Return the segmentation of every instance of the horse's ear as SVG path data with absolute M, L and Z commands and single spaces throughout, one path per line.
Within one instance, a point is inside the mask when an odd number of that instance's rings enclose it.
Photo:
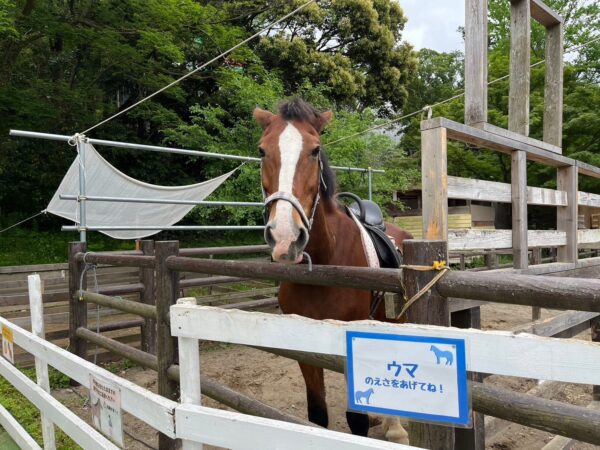
M 260 124 L 263 129 L 263 130 L 267 128 L 275 115 L 269 111 L 262 109 L 258 107 L 254 109 L 253 115 L 254 119 Z
M 326 111 L 321 113 L 314 125 L 317 132 L 322 133 L 326 125 L 330 122 L 333 117 L 333 112 L 331 111 Z

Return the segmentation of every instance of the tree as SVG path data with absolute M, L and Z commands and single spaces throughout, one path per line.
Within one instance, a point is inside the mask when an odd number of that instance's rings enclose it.
M 308 80 L 314 86 L 323 85 L 328 87 L 327 95 L 341 107 L 360 110 L 370 107 L 400 110 L 407 99 L 406 85 L 415 73 L 416 63 L 410 44 L 400 41 L 406 18 L 398 2 L 387 0 L 326 0 L 312 5 L 277 28 L 268 33 L 255 49 L 268 69 L 277 71 L 283 77 L 286 95 L 294 93 Z M 256 30 L 273 20 L 283 12 L 290 11 L 305 2 L 301 0 L 269 2 L 273 7 L 257 14 L 264 1 L 233 2 L 231 7 L 249 29 Z M 244 9 L 249 16 L 244 17 Z

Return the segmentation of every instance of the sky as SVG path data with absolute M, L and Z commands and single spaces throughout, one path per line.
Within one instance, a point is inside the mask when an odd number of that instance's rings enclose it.
M 465 0 L 398 0 L 408 19 L 404 32 L 403 38 L 412 44 L 416 49 L 427 48 L 442 52 L 458 50 L 464 51 L 464 44 L 461 36 L 457 30 L 459 26 L 464 26 L 464 12 Z

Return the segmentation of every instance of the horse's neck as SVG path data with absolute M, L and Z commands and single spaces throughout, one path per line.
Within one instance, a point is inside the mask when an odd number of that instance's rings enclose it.
M 360 233 L 354 222 L 334 200 L 322 200 L 318 206 L 306 251 L 311 257 L 313 264 L 364 265 L 360 262 L 364 256 L 361 242 Z

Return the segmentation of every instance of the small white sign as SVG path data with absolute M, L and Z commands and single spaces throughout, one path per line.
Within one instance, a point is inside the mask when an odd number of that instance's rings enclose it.
M 8 327 L 2 324 L 2 356 L 13 364 L 14 364 L 14 338 L 12 330 Z
M 90 374 L 90 406 L 92 414 L 92 422 L 94 426 L 98 430 L 120 447 L 124 446 L 122 422 L 121 401 L 121 395 L 120 388 L 108 381 Z
M 348 331 L 347 336 L 347 362 L 348 408 L 355 411 L 370 412 L 406 417 L 416 420 L 466 426 L 471 425 L 471 418 L 467 382 L 465 341 L 461 339 L 450 339 L 434 337 L 421 337 Z

